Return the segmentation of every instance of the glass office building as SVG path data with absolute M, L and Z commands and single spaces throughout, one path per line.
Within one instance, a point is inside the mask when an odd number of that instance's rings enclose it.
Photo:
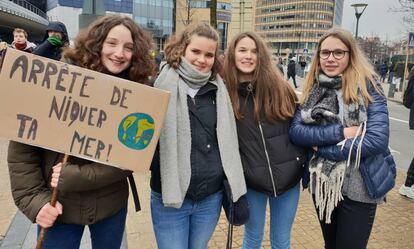
M 255 31 L 261 34 L 271 44 L 273 53 L 282 56 L 287 56 L 306 55 L 315 51 L 318 39 L 322 36 L 325 31 L 336 25 L 340 25 L 342 17 L 343 4 L 343 0 L 338 1 L 330 0 L 256 0 L 255 27 Z
M 173 18 L 174 0 L 133 0 L 133 17 L 135 21 L 141 26 L 153 34 L 153 38 L 157 45 L 158 49 L 163 50 L 163 45 L 165 41 L 171 34 L 173 30 Z

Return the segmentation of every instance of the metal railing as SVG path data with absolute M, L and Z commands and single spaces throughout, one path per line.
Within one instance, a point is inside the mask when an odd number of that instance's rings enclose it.
M 46 19 L 46 20 L 48 19 L 46 13 L 41 10 L 32 4 L 24 0 L 9 0 L 12 2 L 40 16 Z

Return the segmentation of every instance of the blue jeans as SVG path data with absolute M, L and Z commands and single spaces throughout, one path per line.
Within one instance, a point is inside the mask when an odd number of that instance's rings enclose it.
M 296 186 L 290 189 L 281 195 L 276 197 L 271 197 L 266 194 L 255 191 L 249 188 L 247 192 L 247 197 L 250 207 L 250 217 L 248 222 L 245 226 L 243 245 L 242 249 L 257 249 L 261 248 L 264 232 L 267 201 L 269 200 L 270 208 L 270 240 L 272 249 L 290 249 L 290 237 L 292 225 L 294 220 L 298 204 L 300 188 L 298 183 Z
M 112 216 L 92 224 L 88 225 L 90 231 L 92 244 L 92 249 L 113 249 L 120 248 L 124 232 L 127 210 L 127 205 L 119 211 L 119 212 Z M 47 230 L 44 242 L 43 249 L 79 249 L 81 240 L 85 226 L 83 225 L 57 223 Z M 38 226 L 38 236 L 40 232 L 40 226 Z
M 151 196 L 151 210 L 153 226 L 157 242 L 158 249 L 202 249 L 207 248 L 208 243 L 212 236 L 219 218 L 221 210 L 223 193 L 220 191 L 209 196 L 202 201 L 196 202 L 186 199 L 184 201 L 180 209 L 168 207 L 164 207 L 162 200 L 161 194 L 152 191 Z

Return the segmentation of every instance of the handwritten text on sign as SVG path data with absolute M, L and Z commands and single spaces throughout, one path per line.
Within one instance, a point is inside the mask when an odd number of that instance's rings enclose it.
M 148 170 L 163 121 L 168 102 L 169 93 L 143 85 L 78 67 L 14 50 L 7 49 L 0 74 L 0 118 L 6 122 L 0 122 L 0 136 L 10 139 L 62 152 L 111 165 L 134 170 Z

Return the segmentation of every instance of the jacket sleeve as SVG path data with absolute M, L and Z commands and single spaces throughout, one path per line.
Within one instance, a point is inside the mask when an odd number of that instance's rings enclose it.
M 366 133 L 361 145 L 361 158 L 368 157 L 383 153 L 387 150 L 389 141 L 389 120 L 387 104 L 385 97 L 371 88 L 370 93 L 373 98 L 373 102 L 368 105 L 367 112 L 367 122 Z M 343 148 L 341 151 L 340 146 L 334 145 L 319 147 L 317 153 L 317 155 L 331 160 L 340 161 L 348 159 L 348 154 L 351 149 L 352 139 L 347 139 Z M 355 158 L 358 146 L 361 141 L 361 136 L 358 136 L 352 148 L 352 158 Z
M 99 189 L 127 178 L 132 172 L 132 171 L 120 169 L 115 167 L 109 166 L 94 162 L 88 163 L 90 164 L 78 165 L 69 162 L 62 166 L 61 173 L 59 179 L 58 187 L 60 191 L 71 192 L 80 192 L 94 190 Z
M 44 205 L 50 201 L 51 195 L 49 188 L 43 177 L 41 168 L 42 158 L 42 149 L 28 145 L 12 141 L 10 141 L 8 148 L 8 164 L 12 194 L 16 206 L 33 222 L 34 222 L 39 211 Z
M 295 116 L 291 124 L 289 132 L 290 138 L 293 143 L 299 146 L 305 147 L 320 146 L 329 145 L 333 145 L 338 143 L 344 139 L 343 132 L 343 126 L 340 124 L 334 124 L 322 126 L 320 125 L 306 124 L 301 121 L 300 108 L 297 109 Z
M 54 55 L 54 52 L 56 48 L 54 45 L 52 45 L 47 39 L 44 41 L 38 46 L 34 49 L 32 53 L 40 56 L 52 59 L 56 59 Z
M 411 107 L 414 103 L 414 76 L 410 76 L 412 77 L 409 80 L 408 85 L 405 91 L 403 98 L 403 103 L 405 107 L 410 109 Z

